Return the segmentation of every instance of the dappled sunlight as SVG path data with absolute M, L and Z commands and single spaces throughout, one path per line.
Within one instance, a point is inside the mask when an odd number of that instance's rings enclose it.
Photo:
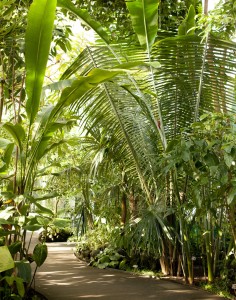
M 100 298 L 106 296 L 104 295 L 87 295 L 83 296 L 80 296 L 80 298 Z
M 176 300 L 216 300 L 220 298 L 208 294 L 188 286 L 171 281 L 165 280 L 158 280 L 151 278 L 146 278 L 123 271 L 108 269 L 101 269 L 89 267 L 83 262 L 78 260 L 73 254 L 73 252 L 69 246 L 61 244 L 57 247 L 48 243 L 49 251 L 48 257 L 44 265 L 40 267 L 36 275 L 36 288 L 50 300 L 83 299 L 121 300 L 141 300 L 150 299 L 171 300 L 176 297 Z

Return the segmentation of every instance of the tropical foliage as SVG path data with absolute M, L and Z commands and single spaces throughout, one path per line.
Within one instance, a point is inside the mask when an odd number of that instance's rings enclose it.
M 4 253 L 11 256 L 9 268 L 1 270 L 1 282 L 8 286 L 8 292 L 24 297 L 32 278 L 21 276 L 20 266 L 29 258 L 26 242 L 26 231 L 34 231 L 40 228 L 62 228 L 68 221 L 61 219 L 60 207 L 67 210 L 67 217 L 73 220 L 77 237 L 87 232 L 88 237 L 105 223 L 110 230 L 104 232 L 103 246 L 112 246 L 104 252 L 109 259 L 106 263 L 118 266 L 118 261 L 109 258 L 119 253 L 114 247 L 123 248 L 127 256 L 137 258 L 137 266 L 143 256 L 155 258 L 164 274 L 183 275 L 186 282 L 193 283 L 195 258 L 210 283 L 217 277 L 233 282 L 235 278 L 236 223 L 235 178 L 235 58 L 236 44 L 230 40 L 234 30 L 225 23 L 227 36 L 219 34 L 216 19 L 198 16 L 203 9 L 197 1 L 180 1 L 176 17 L 169 19 L 170 12 L 177 4 L 166 7 L 163 1 L 151 0 L 126 1 L 116 8 L 126 11 L 122 21 L 132 27 L 128 32 L 136 34 L 137 38 L 112 39 L 97 21 L 93 20 L 88 12 L 95 10 L 92 4 L 87 12 L 68 0 L 34 0 L 32 4 L 13 1 L 10 8 L 7 1 L 2 12 L 5 26 L 1 33 L 1 69 L 0 108 L 1 124 L 0 153 L 1 157 L 0 174 L 1 193 L 0 212 L 1 233 Z M 60 48 L 66 53 L 70 48 L 70 29 L 58 36 L 62 14 L 73 20 L 79 18 L 87 28 L 93 29 L 97 36 L 96 45 L 87 45 L 58 77 L 57 82 L 49 83 L 46 78 L 48 62 L 57 58 Z M 33 256 L 37 266 L 41 265 L 46 257 L 46 244 L 37 244 Z M 13 268 L 18 269 L 19 275 L 13 283 L 8 280 Z M 16 26 L 9 20 L 18 13 L 19 21 Z M 102 263 L 104 256 L 100 255 L 95 261 L 97 265 Z M 224 11 L 230 10 L 234 16 L 228 3 L 223 5 Z M 112 16 L 111 27 L 115 23 Z M 233 275 L 227 270 L 233 270 Z

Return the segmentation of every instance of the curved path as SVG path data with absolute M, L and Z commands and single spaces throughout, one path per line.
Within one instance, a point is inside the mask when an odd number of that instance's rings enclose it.
M 221 300 L 225 298 L 212 295 L 206 292 L 177 283 L 162 279 L 160 280 L 140 277 L 123 271 L 108 269 L 104 270 L 100 270 L 92 267 L 88 267 L 85 263 L 79 261 L 73 254 L 72 246 L 62 243 L 53 243 L 48 245 L 48 257 L 44 265 L 38 269 L 36 277 L 35 288 L 50 300 L 65 300 L 88 299 L 93 300 L 97 299 L 106 300 L 144 300 L 148 299 L 171 300 Z

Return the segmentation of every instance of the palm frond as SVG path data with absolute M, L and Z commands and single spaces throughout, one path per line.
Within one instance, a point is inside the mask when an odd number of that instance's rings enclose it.
M 210 36 L 204 43 L 195 35 L 166 38 L 153 45 L 151 56 L 151 62 L 159 62 L 162 67 L 149 70 L 140 68 L 139 72 L 128 75 L 121 74 L 102 85 L 90 90 L 73 105 L 72 109 L 82 116 L 83 121 L 89 131 L 94 127 L 106 128 L 109 135 L 113 137 L 115 145 L 122 145 L 122 150 L 125 154 L 123 158 L 133 176 L 141 175 L 148 189 L 152 190 L 157 183 L 159 154 L 163 151 L 163 145 L 162 134 L 166 136 L 168 142 L 180 134 L 182 128 L 190 126 L 198 115 L 212 111 L 235 112 L 235 57 L 236 43 L 221 41 Z M 99 46 L 87 48 L 64 74 L 62 79 L 68 79 L 75 71 L 86 76 L 94 66 L 102 69 L 111 68 L 117 65 L 117 57 L 120 62 L 150 61 L 146 54 L 140 47 L 125 44 L 120 48 L 114 46 L 113 50 L 117 52 L 115 57 L 108 47 Z

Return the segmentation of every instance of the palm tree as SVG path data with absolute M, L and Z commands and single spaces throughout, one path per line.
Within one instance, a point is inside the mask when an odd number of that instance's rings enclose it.
M 147 64 L 141 68 L 137 67 L 131 73 L 120 75 L 92 89 L 81 97 L 74 99 L 72 109 L 79 113 L 92 130 L 93 126 L 100 126 L 109 133 L 112 131 L 116 144 L 120 143 L 125 149 L 125 159 L 127 166 L 127 177 L 138 176 L 141 186 L 146 196 L 148 206 L 155 204 L 163 203 L 163 194 L 165 199 L 166 209 L 171 206 L 176 210 L 179 223 L 179 231 L 185 277 L 192 283 L 192 265 L 189 244 L 184 241 L 184 237 L 187 233 L 186 223 L 181 203 L 180 190 L 174 173 L 163 177 L 158 163 L 162 154 L 180 133 L 182 128 L 189 128 L 192 123 L 199 120 L 201 114 L 217 111 L 225 112 L 235 112 L 235 43 L 228 41 L 222 41 L 210 34 L 203 39 L 195 33 L 194 26 L 195 11 L 193 6 L 190 6 L 188 13 L 179 28 L 178 35 L 168 38 L 162 38 L 158 36 L 158 1 L 128 1 L 127 3 L 134 29 L 138 37 L 141 46 L 125 43 L 110 46 L 102 35 L 105 44 L 86 48 L 62 76 L 63 80 L 70 78 L 73 73 L 87 75 L 92 68 L 113 69 L 125 64 L 128 66 L 141 61 Z M 160 220 L 156 219 L 156 223 L 160 225 Z

